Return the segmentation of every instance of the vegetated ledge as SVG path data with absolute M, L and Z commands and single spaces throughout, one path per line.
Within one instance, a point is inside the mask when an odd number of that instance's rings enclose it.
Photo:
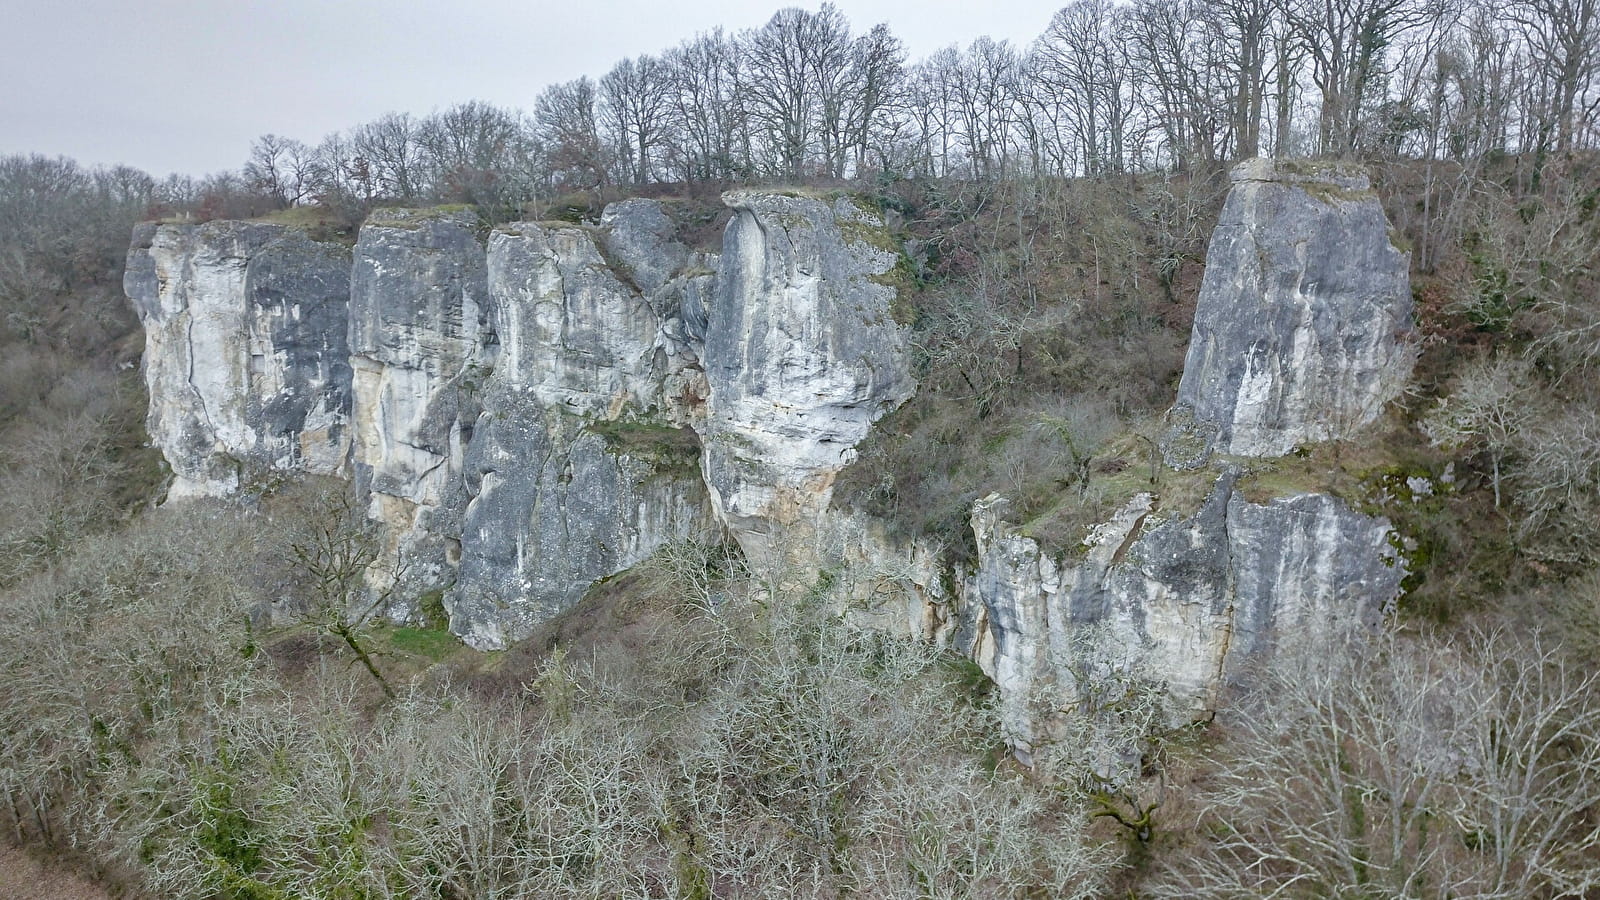
M 648 464 L 659 473 L 690 473 L 698 471 L 702 445 L 699 435 L 687 425 L 675 426 L 664 421 L 645 418 L 620 418 L 591 421 L 584 427 L 602 437 L 613 454 L 639 460 Z

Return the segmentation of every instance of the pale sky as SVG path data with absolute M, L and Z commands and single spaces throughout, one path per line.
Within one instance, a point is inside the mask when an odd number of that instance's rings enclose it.
M 0 0 L 0 154 L 33 153 L 70 156 L 85 164 L 130 164 L 160 177 L 174 171 L 197 175 L 241 166 L 256 135 L 274 133 L 314 143 L 325 135 L 397 110 L 421 114 L 472 99 L 529 110 L 542 86 L 586 75 L 598 78 L 620 58 L 658 52 L 718 25 L 730 32 L 761 25 L 783 5 L 816 9 L 822 0 L 800 3 L 721 0 L 522 0 Z M 1024 47 L 1042 32 L 1060 3 L 1035 0 L 835 0 L 857 34 L 882 21 L 905 43 L 913 62 L 950 43 L 965 44 L 983 34 Z

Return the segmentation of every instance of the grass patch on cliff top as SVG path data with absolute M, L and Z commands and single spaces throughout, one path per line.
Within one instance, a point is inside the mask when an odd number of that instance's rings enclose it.
M 1153 516 L 1163 520 L 1188 517 L 1198 512 L 1222 475 L 1224 467 L 1213 465 L 1187 471 L 1170 469 L 1158 461 L 1152 467 L 1150 442 L 1138 432 L 1130 430 L 1111 437 L 1089 461 L 1083 480 L 1040 497 L 1029 497 L 1020 509 L 1027 511 L 1019 529 L 1048 551 L 1076 559 L 1087 549 L 1083 542 L 1094 527 L 1110 520 L 1113 515 L 1140 493 L 1154 494 Z
M 303 205 L 269 212 L 248 221 L 282 225 L 304 232 L 312 240 L 323 243 L 333 243 L 348 247 L 355 243 L 358 230 L 336 211 L 330 208 L 314 205 Z
M 428 207 L 380 207 L 372 210 L 364 225 L 397 228 L 417 228 L 429 221 L 454 218 L 463 220 L 465 226 L 475 228 L 480 224 L 477 208 L 469 204 L 445 204 Z

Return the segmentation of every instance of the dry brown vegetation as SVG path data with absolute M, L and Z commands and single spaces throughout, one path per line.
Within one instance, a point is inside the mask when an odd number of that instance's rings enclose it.
M 828 64 L 900 77 L 896 113 L 847 134 L 842 107 L 739 109 L 729 84 L 690 84 L 688 75 L 740 75 L 706 59 L 749 60 L 811 14 L 791 11 L 757 33 L 703 36 L 667 54 L 673 131 L 649 147 L 646 121 L 599 121 L 649 80 L 619 65 L 608 83 L 554 85 L 532 117 L 468 103 L 418 121 L 392 115 L 311 147 L 263 138 L 245 172 L 192 183 L 33 157 L 0 159 L 0 817 L 11 841 L 61 856 L 127 897 L 539 897 L 1588 896 L 1600 878 L 1596 661 L 1600 656 L 1600 174 L 1591 119 L 1564 88 L 1595 75 L 1559 67 L 1555 0 L 1476 5 L 1451 28 L 1421 28 L 1435 7 L 1381 3 L 1368 34 L 1401 40 L 1399 58 L 1334 59 L 1306 34 L 1345 25 L 1292 19 L 1301 4 L 1207 3 L 1074 4 L 1057 17 L 1037 57 L 985 40 L 904 70 L 882 31 L 851 40 L 836 12 L 815 15 L 829 40 L 885 53 Z M 324 565 L 349 521 L 321 484 L 291 484 L 240 505 L 151 510 L 163 473 L 142 432 L 137 330 L 117 287 L 128 228 L 137 217 L 275 217 L 342 239 L 375 202 L 470 201 L 488 221 L 519 215 L 587 220 L 625 192 L 663 196 L 689 243 L 710 249 L 726 214 L 713 198 L 723 184 L 777 178 L 857 191 L 876 203 L 905 241 L 905 314 L 923 388 L 865 444 L 836 496 L 966 558 L 970 501 L 997 490 L 1046 547 L 1072 547 L 1086 525 L 1153 480 L 1172 497 L 1200 489 L 1157 465 L 1152 442 L 1175 385 L 1226 160 L 1270 144 L 1283 153 L 1308 145 L 1370 159 L 1399 244 L 1412 248 L 1421 360 L 1411 390 L 1358 446 L 1324 445 L 1250 471 L 1240 485 L 1254 497 L 1321 488 L 1395 522 L 1411 572 L 1394 633 L 1335 658 L 1289 659 L 1236 694 L 1219 722 L 1164 732 L 1143 705 L 1063 726 L 1075 736 L 1023 769 L 998 747 L 989 694 L 971 666 L 933 649 L 856 631 L 827 612 L 826 586 L 872 573 L 794 572 L 792 591 L 752 583 L 726 548 L 679 546 L 606 583 L 528 642 L 499 655 L 463 650 L 433 622 L 406 628 L 347 618 L 350 570 Z M 1300 97 L 1263 113 L 1272 71 L 1326 76 L 1314 118 Z M 1211 61 L 1189 82 L 1170 64 L 1196 48 Z M 1137 756 L 1136 775 L 1112 784 L 1098 763 Z M 760 127 L 746 148 L 729 114 Z
M 1070 546 L 1126 496 L 1104 486 L 1121 473 L 1147 471 L 1160 415 L 1172 402 L 1192 318 L 1205 232 L 1199 223 L 1214 219 L 1223 194 L 1216 181 L 1152 176 L 1124 181 L 1015 180 L 991 185 L 930 185 L 919 191 L 909 187 L 883 202 L 902 212 L 923 284 L 909 303 L 919 391 L 906 405 L 881 422 L 841 481 L 836 500 L 889 520 L 904 535 L 925 535 L 942 541 L 958 560 L 972 553 L 966 516 L 973 500 L 994 490 L 1012 499 L 1017 514 L 1048 546 Z

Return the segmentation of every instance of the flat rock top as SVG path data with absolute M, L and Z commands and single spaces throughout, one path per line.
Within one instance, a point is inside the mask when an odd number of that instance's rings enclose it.
M 467 208 L 451 207 L 406 208 L 394 207 L 381 207 L 372 210 L 363 224 L 363 228 L 372 227 L 399 228 L 419 228 L 432 223 L 450 224 L 470 229 L 480 224 L 476 214 Z
M 1254 158 L 1237 164 L 1230 172 L 1230 181 L 1235 184 L 1250 182 L 1272 182 L 1284 184 L 1325 185 L 1362 193 L 1371 189 L 1369 177 L 1363 168 L 1357 164 L 1330 160 L 1277 160 L 1265 158 Z

